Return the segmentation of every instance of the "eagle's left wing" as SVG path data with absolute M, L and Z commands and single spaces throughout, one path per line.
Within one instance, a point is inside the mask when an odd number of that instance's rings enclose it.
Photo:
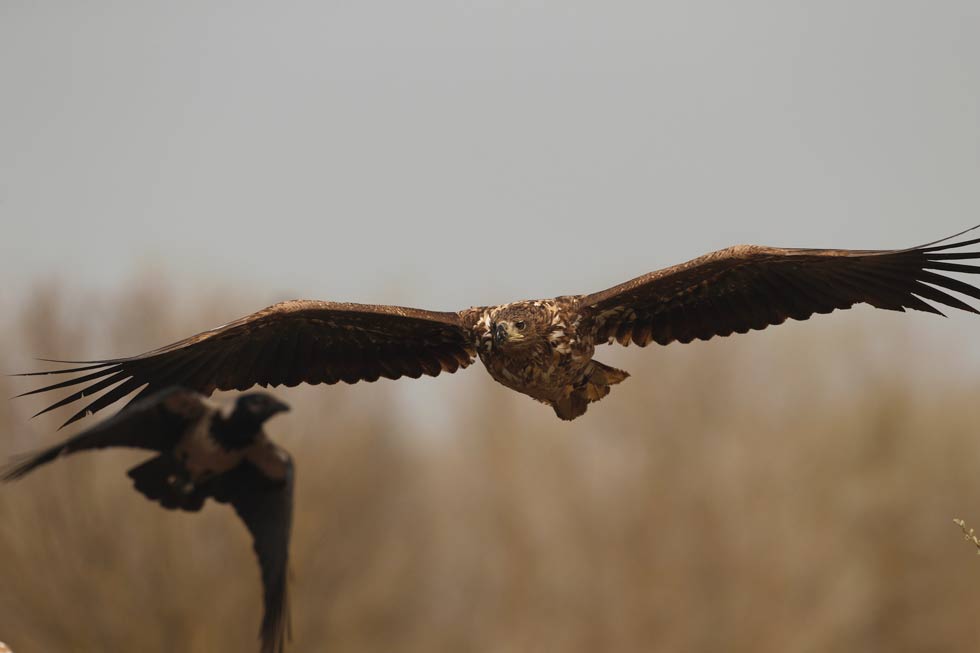
M 980 288 L 940 273 L 980 273 L 980 267 L 954 261 L 980 259 L 980 252 L 949 251 L 980 242 L 980 238 L 944 244 L 950 239 L 902 250 L 789 249 L 744 245 L 717 251 L 676 266 L 653 272 L 600 292 L 581 297 L 579 307 L 585 327 L 593 330 L 597 342 L 609 341 L 644 346 L 652 341 L 665 345 L 674 341 L 685 343 L 782 324 L 787 318 L 805 320 L 815 313 L 827 313 L 863 302 L 878 308 L 901 311 L 910 309 L 943 314 L 926 300 L 975 313 L 979 311 L 947 292 L 952 291 L 980 300 Z
M 268 386 L 368 381 L 451 373 L 470 364 L 476 352 L 470 333 L 471 312 L 440 312 L 393 306 L 297 300 L 276 304 L 222 326 L 198 334 L 150 352 L 126 358 L 78 362 L 77 366 L 28 374 L 23 376 L 71 373 L 82 375 L 25 393 L 29 395 L 83 384 L 82 388 L 40 412 L 44 412 L 105 391 L 69 418 L 65 425 L 104 408 L 142 387 L 137 399 L 174 384 L 208 395 L 215 390 L 245 390 L 254 385 Z

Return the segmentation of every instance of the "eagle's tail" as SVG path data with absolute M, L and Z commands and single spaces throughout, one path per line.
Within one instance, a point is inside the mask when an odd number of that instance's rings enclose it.
M 586 412 L 589 403 L 598 401 L 610 393 L 611 385 L 617 384 L 629 377 L 629 373 L 604 364 L 593 359 L 585 373 L 583 383 L 576 386 L 568 396 L 551 404 L 559 418 L 566 420 L 573 420 Z

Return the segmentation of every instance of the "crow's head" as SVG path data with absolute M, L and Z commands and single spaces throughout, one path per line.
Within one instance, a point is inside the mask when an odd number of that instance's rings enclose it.
M 236 401 L 232 418 L 237 418 L 243 421 L 250 422 L 262 423 L 276 414 L 289 411 L 290 407 L 266 392 L 252 392 L 243 394 Z

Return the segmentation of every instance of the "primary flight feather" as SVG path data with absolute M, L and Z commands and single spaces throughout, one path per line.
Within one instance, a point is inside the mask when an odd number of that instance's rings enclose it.
M 171 385 L 182 385 L 207 395 L 216 390 L 244 390 L 256 384 L 268 386 L 368 381 L 455 372 L 479 357 L 495 381 L 552 406 L 560 419 L 575 419 L 629 375 L 593 359 L 595 346 L 608 343 L 665 344 L 730 335 L 866 303 L 878 308 L 900 311 L 908 309 L 943 314 L 933 303 L 975 313 L 976 309 L 950 292 L 980 300 L 980 288 L 947 275 L 951 273 L 977 274 L 980 267 L 960 262 L 980 259 L 980 252 L 961 250 L 980 241 L 976 238 L 953 242 L 948 239 L 917 247 L 895 250 L 790 249 L 743 245 L 714 252 L 682 264 L 659 270 L 596 293 L 471 308 L 456 312 L 435 312 L 403 307 L 300 300 L 279 303 L 230 323 L 134 357 L 94 361 L 53 361 L 77 366 L 27 375 L 75 373 L 79 376 L 25 393 L 29 395 L 83 384 L 83 388 L 46 408 L 43 413 L 106 390 L 69 418 L 66 424 L 98 411 L 138 390 L 137 399 Z

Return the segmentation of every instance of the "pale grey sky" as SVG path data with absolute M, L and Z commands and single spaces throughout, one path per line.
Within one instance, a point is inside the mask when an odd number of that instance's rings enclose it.
M 0 268 L 6 300 L 16 302 L 42 279 L 63 279 L 79 288 L 112 290 L 150 262 L 177 285 L 239 280 L 267 293 L 451 309 L 524 297 L 589 291 L 736 242 L 801 246 L 884 247 L 918 244 L 980 222 L 980 10 L 977 1 L 675 2 L 280 2 L 5 2 L 0 5 Z
M 110 298 L 149 265 L 170 285 L 199 291 L 240 281 L 255 307 L 284 296 L 401 304 L 441 309 L 595 290 L 659 267 L 738 242 L 793 246 L 886 247 L 920 244 L 980 222 L 980 2 L 863 1 L 505 2 L 148 2 L 139 0 L 70 2 L 3 0 L 0 6 L 0 306 L 5 320 L 40 282 L 55 280 Z M 923 350 L 967 352 L 980 364 L 977 324 L 964 314 L 945 322 L 926 316 L 903 317 Z M 431 430 L 435 403 L 427 393 L 503 391 L 479 373 L 460 380 L 396 384 L 395 400 L 426 406 L 424 430 Z M 71 355 L 12 343 L 26 358 L 5 363 L 23 370 L 29 355 Z M 604 353 L 604 360 L 631 368 L 634 350 Z M 550 411 L 526 403 L 534 419 L 553 420 Z M 855 323 L 883 318 L 868 310 L 853 312 Z M 133 354 L 113 347 L 90 355 Z

